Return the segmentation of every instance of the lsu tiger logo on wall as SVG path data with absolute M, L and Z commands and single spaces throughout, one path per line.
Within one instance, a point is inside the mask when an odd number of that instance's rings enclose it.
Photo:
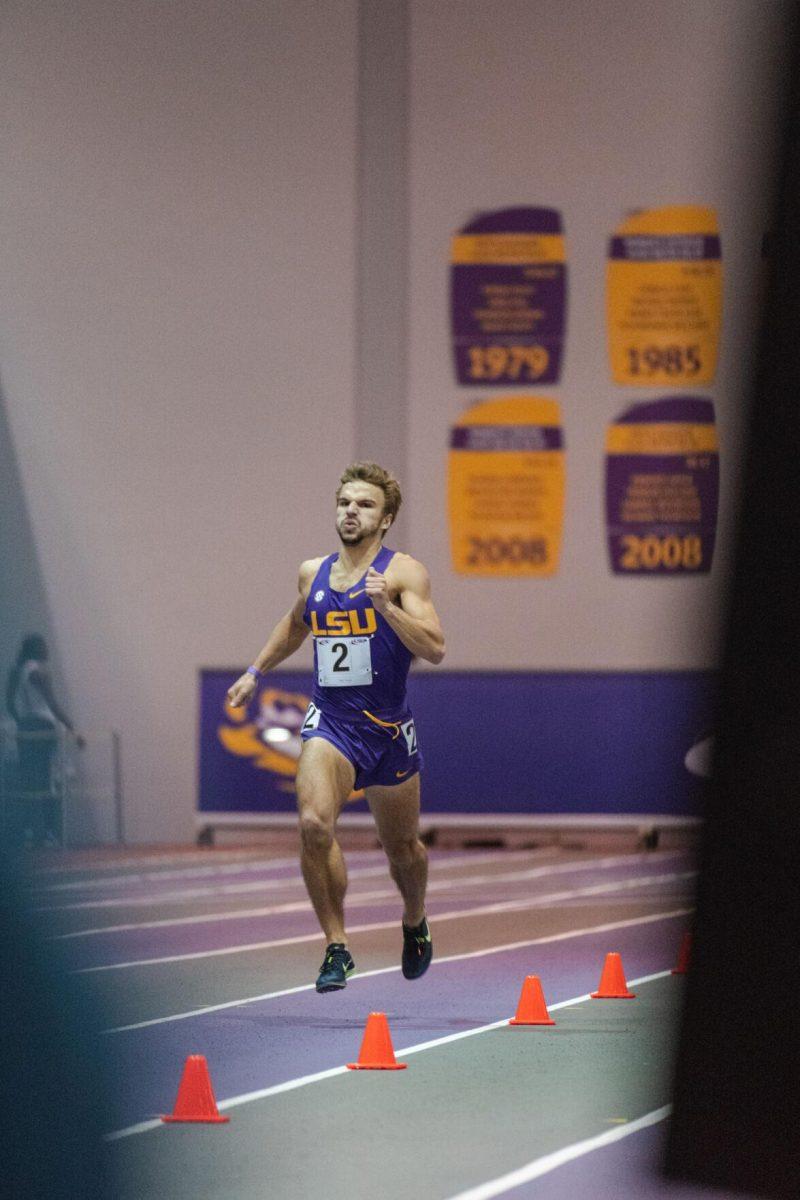
M 225 721 L 217 726 L 218 740 L 225 750 L 238 758 L 249 760 L 256 769 L 268 772 L 274 787 L 283 792 L 294 794 L 298 763 L 303 744 L 300 733 L 310 700 L 308 695 L 266 686 L 251 704 L 257 704 L 256 719 L 249 719 L 249 708 L 233 708 L 224 700 Z M 362 790 L 351 793 L 350 799 L 362 798 Z
M 248 719 L 248 710 L 244 708 L 233 708 L 225 701 L 224 708 L 227 721 L 219 725 L 217 730 L 219 741 L 228 752 L 238 757 L 249 759 L 255 768 L 269 772 L 276 777 L 276 784 L 281 790 L 295 792 L 294 781 L 302 745 L 300 730 L 310 699 L 305 695 L 268 687 L 261 692 L 257 700 L 258 709 L 255 719 Z

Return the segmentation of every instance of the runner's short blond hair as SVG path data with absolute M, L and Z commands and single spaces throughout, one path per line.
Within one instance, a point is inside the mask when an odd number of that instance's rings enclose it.
M 359 481 L 369 483 L 381 489 L 384 496 L 384 514 L 389 515 L 393 523 L 403 500 L 399 484 L 393 474 L 374 462 L 359 461 L 348 466 L 341 476 L 336 494 L 337 500 L 341 490 L 347 483 Z

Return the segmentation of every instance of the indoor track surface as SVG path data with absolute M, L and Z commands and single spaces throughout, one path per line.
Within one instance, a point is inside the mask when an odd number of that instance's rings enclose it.
M 431 851 L 428 909 L 436 954 L 427 976 L 410 983 L 400 975 L 400 904 L 381 851 L 350 851 L 347 918 L 357 971 L 343 992 L 318 995 L 313 986 L 324 948 L 294 856 L 257 850 L 138 856 L 88 869 L 45 869 L 37 874 L 31 899 L 78 983 L 101 999 L 106 1015 L 105 1052 L 115 1100 L 107 1144 L 120 1200 L 306 1200 L 311 1197 L 402 1200 L 486 1200 L 493 1196 L 546 1200 L 697 1197 L 713 1194 L 665 1184 L 654 1174 L 670 1098 L 670 1063 L 684 980 L 671 972 L 691 911 L 696 869 L 687 851 L 607 854 L 543 847 L 529 850 Z M 225 1125 L 163 1124 L 159 1118 L 172 1110 L 185 1057 L 205 1055 Z M 406 1070 L 352 1072 L 368 1015 L 386 1013 L 397 1057 Z M 531 973 L 540 977 L 554 1027 L 510 1027 L 523 981 Z M 609 951 L 619 952 L 634 1000 L 591 1000 Z

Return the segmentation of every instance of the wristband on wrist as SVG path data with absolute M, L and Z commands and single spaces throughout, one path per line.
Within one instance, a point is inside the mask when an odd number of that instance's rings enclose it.
M 247 668 L 246 673 L 247 673 L 253 676 L 258 680 L 263 679 L 264 673 L 257 668 L 253 664 Z

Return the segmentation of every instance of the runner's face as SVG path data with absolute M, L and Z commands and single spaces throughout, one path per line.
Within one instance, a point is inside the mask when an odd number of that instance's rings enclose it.
M 389 520 L 384 513 L 384 496 L 381 489 L 375 485 L 362 481 L 355 481 L 343 485 L 337 497 L 336 530 L 344 545 L 357 545 L 388 527 Z

